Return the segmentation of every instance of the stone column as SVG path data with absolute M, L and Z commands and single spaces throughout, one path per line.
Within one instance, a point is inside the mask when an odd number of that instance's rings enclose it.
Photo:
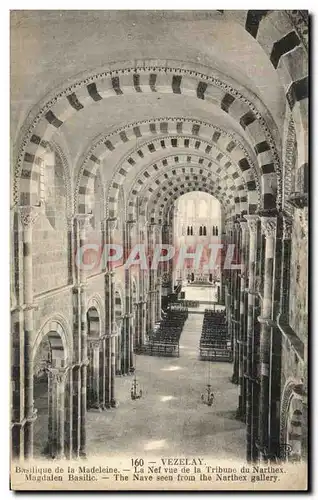
M 270 386 L 270 357 L 271 335 L 273 323 L 272 312 L 273 314 L 273 280 L 275 249 L 275 241 L 276 237 L 277 221 L 276 217 L 262 216 L 261 221 L 262 231 L 266 239 L 263 295 L 261 315 L 258 319 L 261 325 L 260 340 L 260 394 L 259 417 L 259 439 L 260 461 L 267 461 L 269 442 L 269 424 L 270 402 L 270 396 L 269 392 Z
M 144 342 L 144 337 L 145 333 L 143 327 L 143 314 L 145 301 L 142 300 L 142 296 L 141 295 L 139 299 L 135 304 L 136 315 L 135 336 L 134 349 L 135 351 L 139 349 L 140 349 Z
M 132 324 L 132 314 L 124 314 L 121 319 L 122 319 L 122 348 L 121 369 L 122 375 L 128 375 L 134 371 L 133 362 L 133 352 L 131 343 L 132 339 L 131 331 L 132 329 L 131 322 Z
M 278 216 L 277 227 L 275 257 L 275 270 L 273 296 L 273 318 L 276 319 L 276 325 L 272 330 L 271 353 L 270 386 L 270 428 L 269 451 L 270 455 L 279 457 L 281 456 L 280 437 L 280 421 L 279 417 L 280 413 L 282 386 L 281 388 L 282 334 L 279 324 L 283 328 L 288 325 L 289 307 L 290 279 L 290 269 L 292 221 L 291 217 L 282 211 Z
M 53 368 L 48 368 L 48 437 L 49 435 L 48 450 L 49 456 L 53 458 L 64 459 L 65 421 L 65 381 L 68 370 L 68 368 Z
M 161 298 L 162 282 L 161 278 L 160 276 L 157 280 L 157 283 L 156 288 L 157 286 L 156 295 L 156 322 L 159 322 L 161 319 L 161 312 L 162 304 L 161 306 L 162 296 Z
M 67 230 L 68 244 L 67 242 L 68 248 L 68 282 L 69 284 L 73 284 L 75 280 L 74 251 L 74 223 L 73 216 L 69 216 L 68 218 L 67 216 Z
M 172 260 L 163 262 L 162 269 L 162 301 L 165 309 L 168 302 L 168 297 L 172 292 L 172 275 L 170 267 L 172 264 Z M 169 238 L 169 227 L 166 223 L 162 227 L 162 243 L 166 245 L 171 244 Z
M 232 322 L 231 318 L 232 310 L 232 290 L 233 286 L 232 271 L 229 269 L 223 269 L 226 276 L 227 286 L 226 295 L 225 300 L 226 298 L 226 315 L 228 326 L 228 335 L 232 342 L 232 349 L 234 348 L 233 343 L 233 339 Z M 226 227 L 227 236 L 226 239 L 226 244 L 222 258 L 222 266 L 224 267 L 225 262 L 225 258 L 228 247 L 228 245 L 233 243 L 233 234 L 232 227 L 227 220 Z
M 240 323 L 239 319 L 240 315 L 240 291 L 238 271 L 234 269 L 231 273 L 233 286 L 232 287 L 232 311 L 231 318 L 233 337 L 233 372 L 232 381 L 235 385 L 239 383 L 239 331 Z M 235 251 L 235 255 L 240 255 L 240 225 L 236 220 L 234 223 L 234 236 L 233 240 Z
M 140 317 L 139 319 L 140 313 L 140 305 L 138 299 L 138 297 L 136 297 L 132 304 L 133 316 L 133 328 L 134 332 L 133 339 L 133 352 L 135 352 L 138 350 L 138 346 L 140 342 L 140 329 L 139 331 L 140 325 Z
M 258 216 L 254 215 L 246 215 L 245 218 L 247 222 L 249 230 L 249 253 L 248 276 L 248 306 L 247 329 L 247 352 L 246 375 L 246 380 L 247 384 L 246 391 L 246 404 L 247 446 L 247 461 L 251 462 L 256 453 L 252 449 L 255 445 L 256 438 L 258 437 L 253 435 L 252 430 L 253 389 L 254 383 L 252 367 L 253 353 L 254 329 L 254 308 L 256 291 L 255 288 L 256 264 L 256 253 L 258 220 Z
M 116 341 L 119 334 L 119 329 L 114 320 L 111 327 L 110 343 L 111 355 L 111 375 L 110 382 L 111 380 L 110 389 L 110 406 L 115 409 L 118 405 L 118 403 L 115 396 L 115 386 L 116 364 Z
M 156 311 L 156 307 L 155 294 L 156 296 L 155 279 L 156 273 L 153 269 L 149 269 L 149 282 L 148 305 L 148 312 L 147 310 L 148 321 L 147 322 L 148 336 L 153 329 L 155 322 Z M 156 227 L 154 223 L 153 223 L 148 226 L 148 252 L 151 257 L 152 262 L 154 252 L 156 232 Z
M 161 317 L 161 306 L 162 284 L 162 279 L 161 281 L 162 270 L 159 266 L 161 265 L 159 264 L 157 270 L 154 270 L 155 280 L 156 295 L 155 314 L 155 322 L 156 322 L 160 321 Z M 155 225 L 154 247 L 157 245 L 162 245 L 162 233 L 163 231 L 161 222 Z
M 23 340 L 24 354 L 24 425 L 23 429 L 24 433 L 24 458 L 29 459 L 33 457 L 33 425 L 36 418 L 36 414 L 34 410 L 33 383 L 33 370 L 32 347 L 33 332 L 34 328 L 33 323 L 33 313 L 35 307 L 33 303 L 33 273 L 32 250 L 32 228 L 38 217 L 39 213 L 35 207 L 29 206 L 22 206 L 20 209 L 20 219 L 22 224 L 23 252 L 23 284 L 24 338 Z
M 224 262 L 222 257 L 220 260 L 220 291 L 219 302 L 222 306 L 226 304 L 226 271 L 223 266 Z M 224 253 L 224 250 L 226 246 L 227 236 L 225 231 L 223 231 L 221 236 L 222 238 L 220 243 L 223 244 L 223 248 L 221 250 L 221 255 L 225 254 Z
M 239 276 L 240 286 L 240 298 L 239 329 L 239 340 L 238 338 L 239 346 L 239 397 L 238 414 L 239 418 L 245 421 L 246 413 L 246 381 L 244 375 L 246 367 L 247 350 L 246 347 L 246 293 L 247 268 L 248 250 L 248 227 L 247 222 L 243 219 L 240 220 L 241 234 L 241 249 L 240 256 L 241 272 Z
M 125 270 L 125 310 L 123 326 L 124 336 L 124 354 L 125 358 L 124 365 L 124 375 L 132 374 L 134 371 L 133 340 L 134 332 L 133 328 L 132 299 L 131 276 L 131 271 L 129 268 Z M 126 233 L 124 253 L 124 261 L 126 261 L 132 246 L 132 232 L 136 224 L 136 220 L 128 220 L 126 223 Z
M 112 270 L 108 272 L 109 282 L 109 295 L 110 299 L 109 308 L 109 336 L 107 340 L 109 359 L 110 360 L 109 365 L 109 403 L 110 407 L 116 407 L 117 403 L 115 395 L 115 387 L 116 365 L 116 356 L 117 348 L 116 350 L 117 341 L 120 331 L 115 321 L 115 274 Z
M 141 299 L 141 313 L 140 317 L 141 327 L 141 342 L 143 346 L 145 344 L 147 328 L 146 322 L 147 318 L 147 300 L 143 299 Z
M 280 292 L 280 312 L 278 318 L 278 322 L 283 325 L 288 324 L 289 316 L 289 305 L 290 283 L 290 269 L 291 261 L 290 263 L 292 244 L 291 246 L 292 226 L 292 220 L 289 216 L 284 216 L 283 219 L 282 249 L 282 255 L 281 278 L 280 283 L 281 287 Z
M 105 309 L 107 313 L 107 324 L 108 334 L 105 340 L 106 345 L 107 365 L 107 377 L 105 400 L 106 408 L 116 407 L 117 403 L 115 395 L 116 358 L 116 345 L 118 334 L 118 329 L 115 323 L 115 274 L 110 264 L 108 262 L 107 267 L 108 271 L 105 275 L 105 285 L 107 301 L 105 305 Z M 106 242 L 110 244 L 114 243 L 114 232 L 117 226 L 117 218 L 108 218 L 106 221 Z
M 78 278 L 79 282 L 80 308 L 79 325 L 80 323 L 80 361 L 81 391 L 80 402 L 80 444 L 79 453 L 81 457 L 86 457 L 86 422 L 87 400 L 87 367 L 88 363 L 87 348 L 87 304 L 86 291 L 87 285 L 86 274 L 83 267 L 80 266 Z M 92 214 L 78 214 L 76 217 L 78 233 L 79 250 L 83 248 L 86 242 L 86 234 L 89 227 L 89 222 L 92 217 Z

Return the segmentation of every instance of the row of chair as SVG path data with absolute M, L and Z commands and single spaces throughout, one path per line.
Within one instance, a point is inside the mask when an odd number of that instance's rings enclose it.
M 156 327 L 149 337 L 148 350 L 149 354 L 153 355 L 170 356 L 175 356 L 179 357 L 179 342 L 182 330 L 185 322 L 188 317 L 188 312 L 187 308 L 183 307 L 184 308 L 167 310 L 160 322 L 160 325 Z
M 228 336 L 228 331 L 225 311 L 216 311 L 209 309 L 205 309 L 204 316 L 199 348 L 200 348 L 200 359 L 209 360 L 217 360 L 232 361 L 232 346 L 230 338 Z

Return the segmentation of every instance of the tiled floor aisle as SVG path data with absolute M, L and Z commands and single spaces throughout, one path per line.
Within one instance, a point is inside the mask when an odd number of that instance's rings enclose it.
M 236 386 L 230 383 L 232 365 L 225 363 L 211 363 L 211 381 L 216 400 L 212 408 L 201 403 L 200 398 L 207 382 L 208 364 L 198 360 L 198 346 L 203 318 L 201 314 L 191 314 L 187 320 L 180 341 L 180 358 L 161 358 L 145 356 L 137 356 L 137 377 L 143 390 L 143 398 L 134 402 L 130 398 L 131 377 L 116 378 L 116 392 L 120 404 L 119 408 L 98 413 L 89 411 L 87 417 L 87 450 L 89 455 L 99 454 L 108 455 L 126 453 L 133 455 L 158 454 L 177 455 L 214 454 L 220 458 L 245 458 L 245 426 L 234 418 L 238 399 Z

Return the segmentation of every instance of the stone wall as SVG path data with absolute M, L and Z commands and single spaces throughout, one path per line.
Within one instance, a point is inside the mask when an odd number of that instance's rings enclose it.
M 40 193 L 42 207 L 41 214 L 34 226 L 33 231 L 33 287 L 35 295 L 64 285 L 68 283 L 68 242 L 67 238 L 66 197 L 67 197 L 62 165 L 58 155 L 52 153 L 51 160 L 45 163 L 44 172 L 44 177 L 46 181 L 44 192 Z
M 34 333 L 36 337 L 40 329 L 49 318 L 53 318 L 58 316 L 63 317 L 66 322 L 69 326 L 71 332 L 71 327 L 73 323 L 73 300 L 72 289 L 71 288 L 64 290 L 55 295 L 49 295 L 37 301 L 37 308 L 34 313 Z
M 303 378 L 304 374 L 304 364 L 302 360 L 298 357 L 294 349 L 287 338 L 288 337 L 282 336 L 282 356 L 281 361 L 282 365 L 281 376 L 281 385 L 282 393 L 284 388 L 287 381 L 291 379 L 299 381 Z

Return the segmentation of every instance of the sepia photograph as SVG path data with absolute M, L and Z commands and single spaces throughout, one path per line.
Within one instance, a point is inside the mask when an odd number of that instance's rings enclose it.
M 191 491 L 308 491 L 308 422 L 308 339 L 309 73 L 309 12 L 303 10 L 10 10 L 10 314 L 10 490 Z

